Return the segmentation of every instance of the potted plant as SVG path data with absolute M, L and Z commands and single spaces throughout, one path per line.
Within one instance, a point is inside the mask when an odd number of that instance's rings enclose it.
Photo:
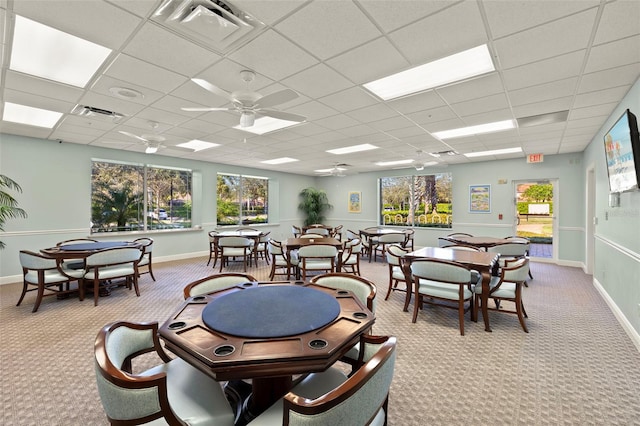
M 4 225 L 7 220 L 11 218 L 26 218 L 27 216 L 26 212 L 22 209 L 18 207 L 18 203 L 16 199 L 11 196 L 6 190 L 14 190 L 22 193 L 21 187 L 14 181 L 8 177 L 0 174 L 0 231 L 4 231 Z M 0 240 L 0 249 L 3 249 L 6 245 Z
M 327 195 L 324 191 L 310 187 L 303 189 L 300 193 L 301 201 L 299 204 L 298 209 L 302 211 L 306 216 L 304 223 L 305 226 L 323 222 L 325 218 L 325 213 L 334 207 L 329 203 Z

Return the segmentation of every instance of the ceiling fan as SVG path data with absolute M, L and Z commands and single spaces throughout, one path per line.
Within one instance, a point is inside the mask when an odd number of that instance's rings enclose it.
M 345 163 L 335 163 L 332 168 L 326 169 L 315 170 L 315 172 L 320 174 L 320 176 L 328 176 L 343 177 L 347 175 L 347 170 L 350 165 Z
M 192 81 L 207 90 L 216 95 L 224 98 L 231 102 L 233 106 L 227 108 L 223 107 L 218 108 L 214 107 L 183 107 L 182 110 L 199 112 L 208 111 L 230 111 L 240 113 L 240 127 L 250 127 L 254 125 L 256 117 L 265 116 L 295 122 L 302 122 L 306 121 L 306 116 L 268 109 L 264 109 L 296 99 L 299 95 L 294 90 L 286 89 L 264 96 L 256 92 L 249 91 L 248 87 L 255 77 L 254 71 L 244 70 L 240 72 L 240 76 L 247 84 L 247 90 L 239 90 L 230 93 L 212 84 L 205 80 L 193 77 Z
M 194 152 L 196 150 L 174 146 L 169 146 L 162 144 L 166 139 L 165 137 L 156 133 L 148 134 L 137 135 L 133 133 L 125 131 L 117 131 L 120 133 L 127 136 L 137 140 L 137 141 L 146 145 L 145 153 L 149 154 L 157 152 L 160 148 L 164 148 L 182 151 L 190 152 Z M 150 122 L 150 126 L 155 132 L 159 125 L 157 122 Z

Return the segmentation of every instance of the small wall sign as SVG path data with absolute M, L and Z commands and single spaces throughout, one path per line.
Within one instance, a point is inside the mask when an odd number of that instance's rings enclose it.
M 544 155 L 541 153 L 538 153 L 534 154 L 528 154 L 527 157 L 527 163 L 542 163 L 544 159 Z

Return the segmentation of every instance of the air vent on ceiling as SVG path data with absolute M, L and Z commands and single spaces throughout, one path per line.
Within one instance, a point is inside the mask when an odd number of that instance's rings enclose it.
M 550 124 L 558 123 L 567 121 L 569 110 L 561 111 L 525 117 L 516 118 L 519 128 Z
M 194 41 L 199 42 L 221 53 L 225 53 L 240 42 L 255 37 L 266 25 L 249 15 L 235 8 L 230 3 L 219 0 L 165 0 L 154 13 L 151 19 L 185 36 Z
M 71 112 L 71 114 L 88 117 L 99 118 L 108 120 L 116 123 L 120 121 L 124 116 L 124 115 L 116 112 L 94 107 L 81 105 L 77 105 Z

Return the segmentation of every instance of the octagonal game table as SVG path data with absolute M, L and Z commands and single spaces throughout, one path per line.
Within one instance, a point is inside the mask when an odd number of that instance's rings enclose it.
M 159 335 L 165 342 L 167 349 L 218 381 L 252 379 L 252 393 L 245 405 L 245 419 L 259 414 L 288 392 L 292 386 L 292 375 L 324 371 L 342 357 L 375 322 L 375 315 L 350 291 L 332 289 L 318 285 L 287 281 L 283 282 L 249 282 L 206 295 L 192 297 L 183 302 L 159 329 Z

